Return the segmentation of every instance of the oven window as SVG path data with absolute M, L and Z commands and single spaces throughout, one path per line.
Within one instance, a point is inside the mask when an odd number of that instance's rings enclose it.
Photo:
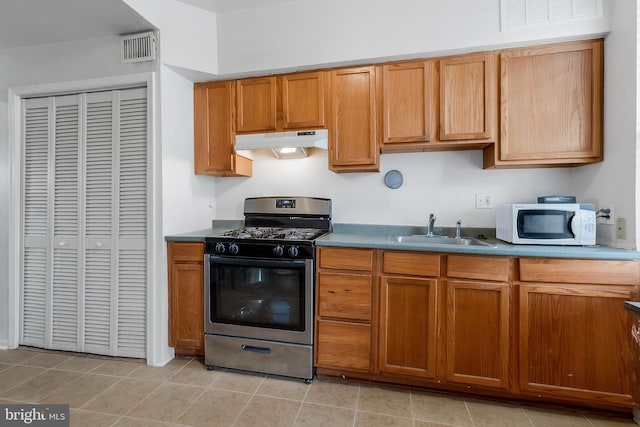
M 254 265 L 237 265 L 221 262 L 211 264 L 211 302 L 211 321 L 221 323 L 298 331 L 303 331 L 305 323 L 305 312 L 304 308 L 305 294 L 305 266 L 287 266 L 281 267 Z

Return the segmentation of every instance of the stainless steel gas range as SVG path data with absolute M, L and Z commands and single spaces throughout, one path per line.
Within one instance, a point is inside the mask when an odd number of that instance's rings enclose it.
M 262 197 L 246 199 L 244 205 L 245 229 L 231 230 L 205 240 L 205 363 L 211 368 L 218 366 L 302 378 L 309 382 L 313 377 L 313 346 L 314 276 L 315 270 L 314 239 L 331 231 L 331 200 L 306 197 Z

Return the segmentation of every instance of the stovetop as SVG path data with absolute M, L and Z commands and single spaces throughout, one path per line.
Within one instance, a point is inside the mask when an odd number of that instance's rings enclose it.
M 326 233 L 328 231 L 315 228 L 290 228 L 268 227 L 247 227 L 240 229 L 225 231 L 221 236 L 228 237 L 232 237 L 240 239 L 281 240 L 312 240 Z

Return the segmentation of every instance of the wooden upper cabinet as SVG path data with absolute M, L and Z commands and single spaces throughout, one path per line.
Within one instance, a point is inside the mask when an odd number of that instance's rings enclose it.
M 283 123 L 283 129 L 300 129 L 319 128 L 326 127 L 328 112 L 328 102 L 327 98 L 328 92 L 328 84 L 327 73 L 323 71 L 311 72 L 284 75 L 281 77 L 282 97 Z
M 432 140 L 434 107 L 434 61 L 417 61 L 412 62 L 389 64 L 380 67 L 382 76 L 382 114 L 383 144 L 390 144 L 410 142 L 426 142 Z
M 551 166 L 579 165 L 601 161 L 603 157 L 603 41 L 599 39 L 506 50 L 500 52 L 500 141 L 496 147 L 484 151 L 484 167 Z
M 264 132 L 275 131 L 277 128 L 277 80 L 276 76 L 263 77 L 242 79 L 237 81 L 237 131 L 250 133 L 253 132 Z
M 302 129 L 325 128 L 328 115 L 328 82 L 326 71 L 308 72 L 237 80 L 237 132 L 242 133 L 255 133 Z
M 338 69 L 331 71 L 331 114 L 329 152 L 329 168 L 336 172 L 348 172 L 379 171 L 379 151 L 377 137 L 376 72 L 374 66 Z
M 205 174 L 217 176 L 252 176 L 252 164 L 251 160 L 235 154 L 234 149 L 235 140 L 234 119 L 234 89 L 236 84 L 232 81 L 224 81 L 220 82 L 198 83 L 194 84 L 194 164 L 195 174 Z
M 439 139 L 443 141 L 464 140 L 480 140 L 489 142 L 494 140 L 495 104 L 495 54 L 491 52 L 479 53 L 448 57 L 440 60 L 440 120 Z

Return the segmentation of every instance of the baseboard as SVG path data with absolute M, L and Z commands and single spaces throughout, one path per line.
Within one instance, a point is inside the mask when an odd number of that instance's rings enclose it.
M 638 407 L 634 407 L 632 411 L 633 415 L 633 420 L 634 420 L 636 424 L 640 425 L 640 408 Z
M 10 348 L 9 345 L 8 340 L 0 340 L 0 350 L 6 350 Z

